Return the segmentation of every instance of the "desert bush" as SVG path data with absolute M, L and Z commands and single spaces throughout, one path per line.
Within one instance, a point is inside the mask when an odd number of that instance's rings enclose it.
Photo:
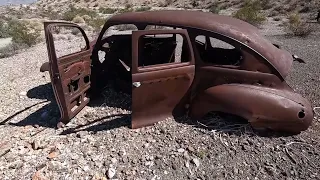
M 96 11 L 91 10 L 84 8 L 75 8 L 75 7 L 71 5 L 69 8 L 69 10 L 64 13 L 62 18 L 65 20 L 70 21 L 74 20 L 72 19 L 74 18 L 78 15 L 79 16 L 87 15 L 91 17 L 92 18 L 96 17 L 98 15 Z
M 8 26 L 4 21 L 0 20 L 0 38 L 5 38 L 9 36 L 8 31 Z
M 17 53 L 18 50 L 23 49 L 28 47 L 24 44 L 12 43 L 7 46 L 2 48 L 0 48 L 0 58 L 4 58 L 12 56 Z
M 300 15 L 297 13 L 292 13 L 294 14 L 290 14 L 288 18 L 289 20 L 285 26 L 284 26 L 287 33 L 292 35 L 297 36 L 304 37 L 309 35 L 313 30 L 311 26 L 307 23 L 301 19 Z
M 77 16 L 73 18 L 72 22 L 77 23 L 84 23 L 85 21 L 83 18 L 78 15 Z
M 142 6 L 137 8 L 136 7 L 135 11 L 138 12 L 148 11 L 152 8 L 148 6 Z
M 35 45 L 39 40 L 41 30 L 38 25 L 38 24 L 25 21 L 14 20 L 10 20 L 8 23 L 8 32 L 11 37 L 12 37 L 12 42 L 18 44 L 24 44 L 30 47 L 33 45 Z
M 216 3 L 212 3 L 209 7 L 209 12 L 216 14 L 219 14 L 220 10 L 221 10 L 218 4 Z
M 113 8 L 108 8 L 100 7 L 99 10 L 100 13 L 107 14 L 112 14 L 116 12 L 118 10 Z
M 261 5 L 260 1 L 256 0 L 246 0 L 243 5 L 243 7 L 236 12 L 233 16 L 236 18 L 240 19 L 249 23 L 253 25 L 258 26 L 262 24 L 266 19 L 266 18 L 261 12 Z
M 87 22 L 88 21 L 92 19 L 89 15 L 83 15 L 82 18 L 85 19 L 83 20 Z
M 168 6 L 172 4 L 173 2 L 173 0 L 165 0 L 164 4 L 162 5 L 164 6 Z
M 96 32 L 99 32 L 100 31 L 102 27 L 105 23 L 107 20 L 108 19 L 102 18 L 94 18 L 92 19 L 88 21 L 87 20 L 87 24 L 94 28 L 95 33 Z
M 119 9 L 118 12 L 119 13 L 131 12 L 134 11 L 133 8 L 129 7 L 126 6 L 124 9 Z

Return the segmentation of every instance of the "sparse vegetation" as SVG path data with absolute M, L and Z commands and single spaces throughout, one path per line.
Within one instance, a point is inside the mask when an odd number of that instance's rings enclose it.
M 72 22 L 77 23 L 85 23 L 85 20 L 81 17 L 78 15 L 77 16 L 73 18 Z
M 107 14 L 112 14 L 116 12 L 118 10 L 113 8 L 108 8 L 100 7 L 99 10 L 100 13 Z
M 288 18 L 289 20 L 285 26 L 285 29 L 287 33 L 295 36 L 304 37 L 309 35 L 313 30 L 311 26 L 307 23 L 301 19 L 300 15 L 297 13 L 292 13 L 294 14 L 290 14 Z
M 4 21 L 0 20 L 0 38 L 5 38 L 9 36 L 8 31 L 8 26 Z
M 124 9 L 119 9 L 118 12 L 119 13 L 131 12 L 135 10 L 131 7 L 133 6 L 127 5 L 126 5 Z
M 37 24 L 28 22 L 26 21 L 12 20 L 8 22 L 8 32 L 10 36 L 11 38 L 12 36 L 12 42 L 18 44 L 24 44 L 30 47 L 38 42 L 40 35 L 41 30 Z
M 135 11 L 138 12 L 148 11 L 152 8 L 148 6 L 142 6 L 137 8 L 136 7 Z
M 4 58 L 12 56 L 17 53 L 18 50 L 28 47 L 24 44 L 12 43 L 7 46 L 3 48 L 0 48 L 0 58 Z
M 212 3 L 209 7 L 209 12 L 216 14 L 219 14 L 220 10 L 221 10 L 218 4 L 216 3 Z
M 261 2 L 257 0 L 246 0 L 243 5 L 243 7 L 236 12 L 233 16 L 237 18 L 245 21 L 253 25 L 258 26 L 262 24 L 266 19 L 266 18 L 261 12 Z
M 94 28 L 95 33 L 96 32 L 99 32 L 100 31 L 102 27 L 105 23 L 107 20 L 108 19 L 102 18 L 92 18 L 94 19 L 89 19 L 91 20 L 87 21 L 87 24 Z
M 75 7 L 71 5 L 69 8 L 70 9 L 63 14 L 63 19 L 68 21 L 72 21 L 77 15 L 80 16 L 87 15 L 91 17 L 92 18 L 97 17 L 98 15 L 96 11 L 91 10 L 84 8 L 75 8 Z

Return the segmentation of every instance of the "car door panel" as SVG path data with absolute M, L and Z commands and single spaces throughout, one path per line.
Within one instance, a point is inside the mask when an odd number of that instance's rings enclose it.
M 45 33 L 47 44 L 48 53 L 49 59 L 49 71 L 54 92 L 61 115 L 60 122 L 64 123 L 68 123 L 71 119 L 83 109 L 89 101 L 88 92 L 90 88 L 91 60 L 90 58 L 91 52 L 88 39 L 85 33 L 78 25 L 70 23 L 58 22 L 45 22 Z M 71 27 L 79 29 L 86 43 L 86 48 L 78 52 L 60 57 L 58 58 L 56 53 L 52 31 L 55 26 L 64 27 Z
M 189 101 L 190 93 L 190 88 L 194 78 L 194 72 L 195 68 L 194 63 L 193 52 L 191 48 L 191 44 L 186 31 L 178 30 L 154 30 L 152 31 L 137 31 L 133 32 L 133 70 L 132 80 L 133 84 L 132 89 L 132 128 L 137 128 L 150 125 L 163 120 L 176 114 L 183 114 L 184 106 Z M 188 62 L 153 65 L 142 68 L 138 68 L 138 51 L 139 49 L 138 40 L 142 35 L 149 34 L 184 33 L 187 40 L 190 53 L 190 61 Z

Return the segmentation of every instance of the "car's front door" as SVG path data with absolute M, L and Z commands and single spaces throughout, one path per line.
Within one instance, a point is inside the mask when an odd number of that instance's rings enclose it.
M 132 67 L 132 128 L 138 128 L 144 126 L 151 125 L 159 121 L 164 120 L 168 117 L 172 117 L 172 115 L 183 113 L 190 99 L 190 87 L 193 81 L 195 69 L 193 52 L 187 31 L 183 29 L 176 29 L 174 30 L 152 30 L 134 31 L 132 37 L 133 58 Z
M 44 24 L 49 60 L 50 76 L 53 89 L 60 112 L 61 116 L 59 126 L 69 122 L 71 118 L 73 118 L 89 102 L 88 91 L 90 87 L 91 61 L 90 57 L 91 55 L 91 50 L 89 45 L 89 41 L 84 31 L 76 24 L 60 22 L 45 22 Z M 70 42 L 72 43 L 77 42 L 78 39 L 82 40 L 84 48 L 80 48 L 78 43 L 72 44 L 67 48 L 66 43 Z M 65 52 L 76 48 L 79 47 L 79 50 L 75 50 L 73 53 Z M 62 36 L 67 36 L 69 34 L 71 41 Z

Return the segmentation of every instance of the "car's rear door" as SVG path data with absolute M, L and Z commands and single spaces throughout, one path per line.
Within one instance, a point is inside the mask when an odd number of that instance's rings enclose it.
M 132 128 L 138 128 L 144 126 L 151 125 L 159 121 L 163 120 L 176 114 L 182 114 L 190 99 L 190 87 L 193 81 L 195 69 L 193 51 L 187 31 L 183 29 L 173 29 L 168 30 L 150 30 L 134 31 L 132 37 L 133 58 L 132 67 Z
M 45 22 L 44 24 L 49 60 L 49 64 L 51 81 L 57 103 L 58 104 L 61 116 L 60 123 L 66 123 L 84 108 L 89 101 L 88 92 L 90 85 L 91 63 L 91 50 L 89 45 L 89 41 L 83 29 L 77 25 L 72 23 L 56 22 Z M 82 42 L 83 47 L 80 47 L 80 42 Z M 65 44 L 71 43 L 69 47 Z M 64 37 L 69 36 L 67 39 Z

